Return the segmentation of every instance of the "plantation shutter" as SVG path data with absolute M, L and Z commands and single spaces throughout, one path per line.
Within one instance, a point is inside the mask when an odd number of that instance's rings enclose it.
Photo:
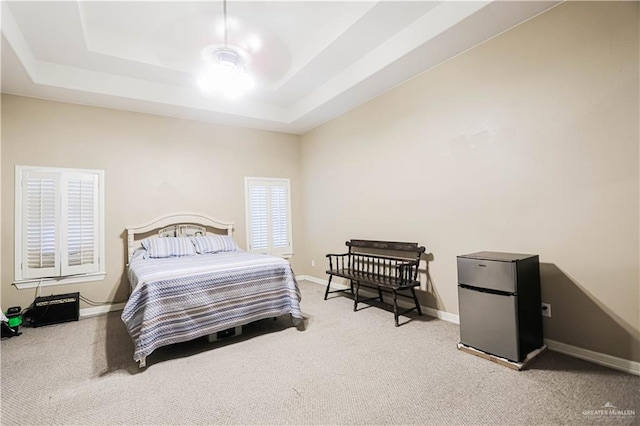
M 57 169 L 42 170 L 21 168 L 16 175 L 19 191 L 16 195 L 20 201 L 15 204 L 21 207 L 16 212 L 16 280 L 29 280 L 45 278 L 56 278 L 82 274 L 91 274 L 100 272 L 100 237 L 101 227 L 100 174 L 81 171 L 69 171 Z
M 27 278 L 40 278 L 60 275 L 59 247 L 60 239 L 60 210 L 59 206 L 60 192 L 60 182 L 58 173 L 29 171 L 22 175 L 22 212 L 23 216 L 21 233 L 22 243 L 22 277 Z
M 291 248 L 289 232 L 289 199 L 288 182 L 271 182 L 270 186 L 271 208 L 271 232 L 272 254 L 282 255 L 291 253 Z
M 64 191 L 62 210 L 62 217 L 67 219 L 62 221 L 62 257 L 61 274 L 65 276 L 72 275 L 99 272 L 98 255 L 99 251 L 98 244 L 99 227 L 98 204 L 98 175 L 88 173 L 63 173 L 62 178 L 62 187 Z
M 254 182 L 249 183 L 248 196 L 249 237 L 249 251 L 255 251 L 264 253 L 268 252 L 269 245 L 268 230 L 269 216 L 268 207 L 268 185 L 263 182 Z
M 278 255 L 285 255 L 292 254 L 291 234 L 289 179 L 282 179 L 246 178 L 245 182 L 247 198 L 248 251 Z

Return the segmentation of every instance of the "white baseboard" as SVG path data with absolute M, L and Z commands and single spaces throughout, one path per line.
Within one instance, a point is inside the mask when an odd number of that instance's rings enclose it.
M 459 315 L 450 313 L 445 311 L 437 310 L 432 308 L 421 306 L 421 309 L 429 315 L 445 321 L 459 325 L 460 321 L 459 319 Z
M 549 350 L 561 353 L 570 356 L 631 374 L 640 375 L 640 363 L 633 361 L 581 348 L 552 340 L 548 339 L 543 340 Z M 421 306 L 421 308 L 427 315 L 441 319 L 455 324 L 459 324 L 459 316 L 454 314 L 427 307 Z M 328 281 L 320 278 L 304 275 L 296 277 L 299 280 L 304 280 L 326 286 Z M 340 289 L 348 287 L 336 283 L 332 283 L 332 288 Z M 398 301 L 402 305 L 404 301 Z
M 304 275 L 299 275 L 301 276 L 296 276 L 296 280 L 303 280 L 326 286 L 328 281 L 318 278 L 312 276 Z M 340 284 L 336 284 L 334 285 L 338 288 L 345 288 L 347 287 Z
M 80 309 L 80 319 L 101 315 L 109 312 L 122 310 L 126 303 L 118 303 L 116 304 L 112 304 Z
M 570 356 L 588 361 L 617 370 L 636 375 L 640 375 L 640 363 L 606 354 L 596 352 L 549 339 L 544 339 L 545 344 L 547 345 L 548 349 L 557 352 Z

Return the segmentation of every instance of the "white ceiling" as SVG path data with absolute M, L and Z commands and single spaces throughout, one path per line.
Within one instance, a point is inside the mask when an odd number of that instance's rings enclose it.
M 365 102 L 416 75 L 554 6 L 559 1 L 286 1 L 280 2 L 227 0 L 228 42 L 249 52 L 248 68 L 256 82 L 256 87 L 240 99 L 230 100 L 202 93 L 197 87 L 197 76 L 203 64 L 201 50 L 212 44 L 224 45 L 223 4 L 221 0 L 203 2 L 46 1 L 42 2 L 2 1 L 2 92 L 6 93 L 212 122 L 301 134 Z

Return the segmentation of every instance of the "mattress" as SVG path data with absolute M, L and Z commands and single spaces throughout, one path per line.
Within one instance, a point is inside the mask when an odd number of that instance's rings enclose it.
M 129 264 L 129 280 L 133 289 L 121 317 L 135 345 L 133 358 L 144 366 L 146 357 L 159 347 L 196 338 L 265 318 L 290 314 L 295 324 L 302 319 L 299 289 L 289 263 L 284 259 L 273 256 L 238 251 L 158 259 L 144 259 L 144 250 L 137 250 Z

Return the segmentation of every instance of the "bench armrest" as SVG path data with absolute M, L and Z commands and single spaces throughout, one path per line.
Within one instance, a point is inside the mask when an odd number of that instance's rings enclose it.
M 419 261 L 409 261 L 403 262 L 397 265 L 399 278 L 403 281 L 413 281 L 417 278 L 419 263 Z
M 329 271 L 334 270 L 334 263 L 337 269 L 345 269 L 345 257 L 347 260 L 347 269 L 350 265 L 350 260 L 349 253 L 344 253 L 342 254 L 327 254 L 326 256 L 329 260 Z

